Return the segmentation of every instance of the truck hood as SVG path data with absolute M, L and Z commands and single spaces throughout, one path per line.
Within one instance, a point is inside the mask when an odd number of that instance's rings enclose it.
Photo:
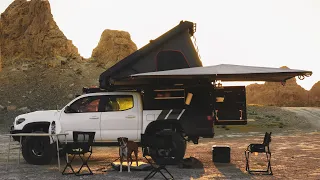
M 38 122 L 51 122 L 58 119 L 61 111 L 57 110 L 47 110 L 45 111 L 37 111 L 29 113 L 23 114 L 20 115 L 15 118 L 14 125 L 14 129 L 22 129 L 24 125 L 25 125 L 29 123 Z M 23 118 L 26 120 L 21 123 L 17 125 L 16 122 L 19 118 L 20 119 Z

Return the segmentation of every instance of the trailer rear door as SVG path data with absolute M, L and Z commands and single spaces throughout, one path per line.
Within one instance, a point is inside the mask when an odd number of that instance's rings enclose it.
M 215 124 L 218 125 L 242 125 L 247 124 L 246 102 L 246 96 L 245 87 L 243 86 L 232 86 L 228 87 L 215 88 L 214 109 Z

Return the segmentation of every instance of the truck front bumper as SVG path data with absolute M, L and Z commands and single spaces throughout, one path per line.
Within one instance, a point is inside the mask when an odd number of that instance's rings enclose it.
M 12 125 L 10 128 L 10 134 L 24 133 L 23 132 L 22 130 L 14 130 L 14 126 Z M 19 141 L 19 137 L 17 136 L 13 136 L 13 138 L 15 141 Z

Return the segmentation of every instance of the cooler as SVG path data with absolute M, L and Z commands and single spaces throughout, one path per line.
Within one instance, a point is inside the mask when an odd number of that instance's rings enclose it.
M 212 148 L 212 161 L 218 163 L 230 163 L 230 147 L 225 145 L 213 145 Z

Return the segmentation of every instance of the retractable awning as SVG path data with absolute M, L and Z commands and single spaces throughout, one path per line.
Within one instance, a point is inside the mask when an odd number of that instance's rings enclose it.
M 308 77 L 312 75 L 312 71 L 278 68 L 262 67 L 246 66 L 240 65 L 220 64 L 220 65 L 201 67 L 186 68 L 182 69 L 171 70 L 152 72 L 135 74 L 131 75 L 131 78 L 136 79 L 160 78 L 189 79 L 206 78 L 211 80 L 232 81 L 260 81 L 279 82 L 283 82 L 287 80 L 296 76 L 303 77 Z

